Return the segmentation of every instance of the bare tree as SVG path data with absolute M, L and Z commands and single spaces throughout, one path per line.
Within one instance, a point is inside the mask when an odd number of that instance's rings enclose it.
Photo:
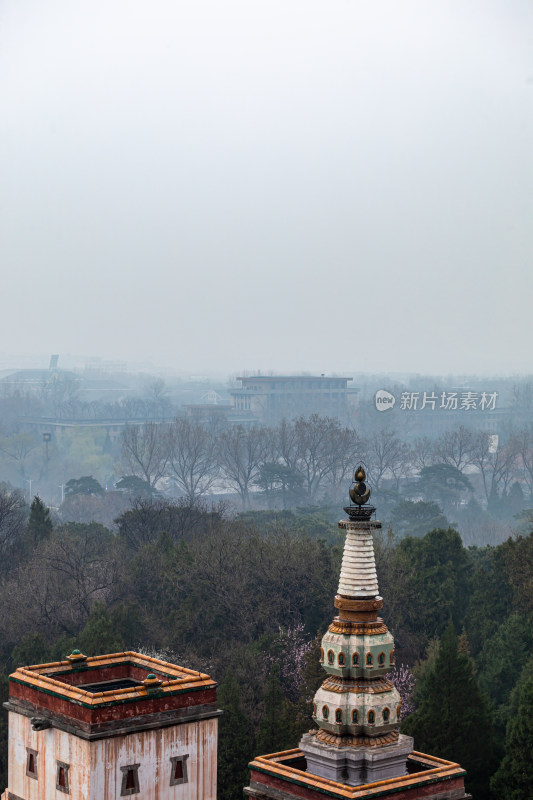
M 169 465 L 172 476 L 191 504 L 210 489 L 217 475 L 217 470 L 215 440 L 210 431 L 204 427 L 185 418 L 178 418 L 171 425 L 169 431 Z
M 140 426 L 128 426 L 123 430 L 121 438 L 122 454 L 130 473 L 142 477 L 153 488 L 159 479 L 164 476 L 170 455 L 169 440 L 169 430 L 168 425 L 148 422 Z
M 533 495 L 533 428 L 529 426 L 519 431 L 516 435 L 515 440 L 518 462 L 521 469 L 522 476 L 528 488 L 530 495 Z
M 278 439 L 282 444 L 282 457 L 287 466 L 298 471 L 303 479 L 303 484 L 310 502 L 315 502 L 319 495 L 319 491 L 329 484 L 336 488 L 341 484 L 353 467 L 358 445 L 357 436 L 352 430 L 341 426 L 339 420 L 314 414 L 308 417 L 300 417 L 292 423 L 282 423 Z
M 21 537 L 24 531 L 27 514 L 27 508 L 22 494 L 17 490 L 10 490 L 8 486 L 4 485 L 0 488 L 0 555 L 3 561 L 6 557 L 7 553 L 19 537 Z
M 30 632 L 42 631 L 44 635 L 56 636 L 63 634 L 71 636 L 77 634 L 86 624 L 92 606 L 96 601 L 111 602 L 115 597 L 119 584 L 120 562 L 108 552 L 111 535 L 99 526 L 90 525 L 71 528 L 66 527 L 41 543 L 30 559 L 24 561 L 10 576 L 0 589 L 0 602 L 10 609 L 10 614 L 0 619 L 0 634 L 8 641 L 19 641 L 21 637 Z
M 435 442 L 427 437 L 416 437 L 411 448 L 411 462 L 414 469 L 418 472 L 425 467 L 432 466 L 435 462 Z
M 244 507 L 249 507 L 249 491 L 258 474 L 260 466 L 268 458 L 269 448 L 269 435 L 266 429 L 262 427 L 252 427 L 247 429 L 239 425 L 230 428 L 222 433 L 217 440 L 217 450 L 218 460 L 226 478 L 239 492 Z
M 373 434 L 367 439 L 362 442 L 362 447 L 367 463 L 370 483 L 378 490 L 383 479 L 387 477 L 395 478 L 397 485 L 402 477 L 408 474 L 409 469 L 410 455 L 408 446 L 398 438 L 391 428 L 383 428 Z
M 480 471 L 486 499 L 488 503 L 490 498 L 496 496 L 501 492 L 505 492 L 515 476 L 515 472 L 519 454 L 516 440 L 512 438 L 502 445 L 496 443 L 492 435 L 484 432 L 480 432 L 473 435 L 472 444 L 472 462 Z
M 163 379 L 155 379 L 147 388 L 145 402 L 147 412 L 151 418 L 156 417 L 162 418 L 170 415 L 171 405 L 169 397 L 169 389 Z
M 36 467 L 38 459 L 38 452 L 36 452 L 39 445 L 39 440 L 35 434 L 26 432 L 24 433 L 17 433 L 5 438 L 0 441 L 0 452 L 4 453 L 16 466 L 16 472 L 21 478 L 25 478 L 28 473 L 28 465 L 31 474 L 31 470 Z M 31 459 L 29 458 L 32 453 L 34 454 Z
M 449 431 L 442 435 L 437 441 L 435 445 L 435 454 L 438 461 L 455 467 L 462 472 L 465 467 L 473 463 L 473 450 L 475 439 L 475 434 L 470 430 L 461 425 L 457 430 Z M 477 446 L 479 449 L 479 442 Z
M 206 516 L 206 510 L 198 503 L 192 505 L 182 499 L 175 502 L 171 502 L 164 498 L 145 498 L 137 497 L 133 502 L 130 508 L 120 515 L 115 521 L 118 528 L 119 539 L 126 543 L 129 549 L 136 551 L 147 545 L 154 545 L 164 532 L 174 541 L 178 541 L 189 535 L 205 522 Z M 221 514 L 222 510 L 213 512 Z

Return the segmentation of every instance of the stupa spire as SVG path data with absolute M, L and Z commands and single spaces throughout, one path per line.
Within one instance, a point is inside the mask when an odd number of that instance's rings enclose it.
M 371 518 L 376 509 L 368 504 L 372 490 L 367 486 L 365 470 L 360 465 L 355 471 L 353 484 L 349 492 L 351 503 L 344 509 L 349 518 L 340 521 L 339 526 L 346 534 L 338 591 L 334 603 L 339 612 L 322 639 L 321 662 L 327 676 L 314 698 L 313 718 L 319 729 L 305 734 L 300 743 L 300 749 L 306 754 L 308 772 L 352 785 L 405 774 L 407 755 L 413 748 L 412 738 L 399 735 L 400 695 L 387 676 L 394 662 L 394 640 L 378 613 L 384 603 L 379 593 L 373 542 L 373 530 L 381 529 L 381 522 Z
M 379 593 L 372 534 L 371 530 L 353 530 L 349 528 L 347 534 L 342 563 L 338 591 L 339 596 L 352 599 L 376 597 Z M 349 492 L 350 498 L 354 504 L 344 508 L 352 520 L 366 522 L 375 511 L 374 507 L 366 505 L 370 497 L 371 491 L 365 484 L 366 476 L 363 466 L 359 466 L 355 472 L 353 485 Z

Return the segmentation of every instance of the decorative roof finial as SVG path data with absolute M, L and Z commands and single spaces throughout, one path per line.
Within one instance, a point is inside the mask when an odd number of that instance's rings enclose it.
M 375 508 L 371 506 L 366 506 L 370 498 L 371 490 L 365 483 L 366 475 L 363 465 L 359 465 L 354 474 L 354 482 L 349 492 L 351 503 L 356 504 L 343 508 L 351 519 L 369 519 L 371 515 L 375 512 Z
M 366 474 L 361 464 L 356 470 L 354 476 L 354 484 L 350 490 L 349 493 L 351 499 L 356 505 L 360 506 L 368 502 L 371 492 L 370 488 L 368 488 L 364 482 L 366 478 Z

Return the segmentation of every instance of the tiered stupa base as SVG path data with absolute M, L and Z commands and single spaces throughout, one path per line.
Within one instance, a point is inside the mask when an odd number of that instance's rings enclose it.
M 318 737 L 324 731 L 316 732 L 304 733 L 299 746 L 305 755 L 307 763 L 307 772 L 331 780 L 351 786 L 355 786 L 407 775 L 407 758 L 412 751 L 414 743 L 412 738 L 399 733 L 396 741 L 390 744 L 377 742 L 365 744 L 346 743 L 346 745 L 329 743 Z M 363 739 L 369 737 L 341 737 L 348 739 Z M 333 740 L 342 738 L 330 736 Z

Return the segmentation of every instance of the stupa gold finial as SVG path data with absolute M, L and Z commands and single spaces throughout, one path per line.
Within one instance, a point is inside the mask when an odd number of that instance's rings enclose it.
M 361 506 L 367 503 L 370 497 L 371 491 L 365 484 L 366 474 L 361 464 L 354 473 L 354 484 L 350 490 L 349 493 L 352 502 L 359 506 Z

